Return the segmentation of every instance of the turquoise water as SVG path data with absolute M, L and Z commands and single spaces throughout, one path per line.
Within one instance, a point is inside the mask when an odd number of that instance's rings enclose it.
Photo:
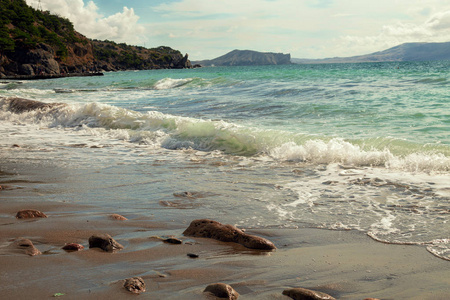
M 276 226 L 325 228 L 335 230 L 359 230 L 383 242 L 421 244 L 438 257 L 449 259 L 450 159 L 450 62 L 337 64 L 242 67 L 217 67 L 186 70 L 160 70 L 107 73 L 102 77 L 86 77 L 24 82 L 5 82 L 0 85 L 0 98 L 15 96 L 47 102 L 62 102 L 68 105 L 45 113 L 33 112 L 16 115 L 8 111 L 7 100 L 1 100 L 0 120 L 8 138 L 1 143 L 5 150 L 20 137 L 28 146 L 18 150 L 6 150 L 4 157 L 51 159 L 80 173 L 91 181 L 116 187 L 117 182 L 125 180 L 122 191 L 107 197 L 88 182 L 85 194 L 77 194 L 76 198 L 90 204 L 93 192 L 101 205 L 115 205 L 127 201 L 139 206 L 148 205 L 161 212 L 161 216 L 188 217 L 218 216 L 222 221 L 256 227 Z M 192 203 L 170 198 L 177 189 L 205 192 L 203 203 Z M 159 174 L 157 190 L 148 176 L 154 171 Z M 149 193 L 154 197 L 151 204 L 142 201 Z M 195 209 L 187 213 L 185 209 L 177 211 L 185 205 Z M 70 193 L 65 196 L 68 201 L 75 201 Z M 98 175 L 89 173 L 94 167 Z

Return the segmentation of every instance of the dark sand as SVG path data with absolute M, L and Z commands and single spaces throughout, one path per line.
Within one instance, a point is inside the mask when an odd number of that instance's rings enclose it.
M 384 299 L 450 299 L 450 263 L 429 254 L 423 246 L 389 245 L 374 241 L 362 233 L 351 231 L 332 231 L 316 229 L 272 229 L 250 230 L 246 232 L 265 237 L 274 242 L 278 249 L 272 253 L 250 250 L 239 245 L 206 239 L 183 237 L 182 232 L 190 225 L 175 221 L 162 224 L 152 221 L 151 217 L 146 218 L 129 216 L 127 221 L 117 221 L 108 217 L 115 211 L 92 214 L 89 207 L 60 202 L 42 200 L 35 175 L 21 174 L 19 183 L 11 173 L 24 172 L 19 166 L 1 166 L 0 185 L 4 187 L 0 192 L 0 299 L 47 299 L 60 292 L 63 299 L 123 299 L 136 297 L 123 288 L 123 280 L 138 275 L 146 281 L 147 291 L 139 296 L 140 299 L 209 299 L 201 293 L 208 284 L 218 282 L 228 283 L 242 295 L 238 299 L 291 299 L 281 294 L 285 288 L 302 287 L 325 292 L 339 299 L 363 299 L 369 297 Z M 100 250 L 88 248 L 88 238 L 95 233 L 108 233 L 126 248 L 116 253 L 107 253 Z M 29 238 L 43 254 L 32 257 L 13 247 L 12 242 L 19 237 Z M 16 211 L 29 208 L 41 210 L 49 217 L 44 219 L 20 220 L 15 218 Z M 86 247 L 82 252 L 67 252 L 61 249 L 65 243 L 80 243 Z M 151 236 L 171 236 L 183 239 L 183 245 L 168 244 Z M 187 253 L 199 254 L 199 258 L 188 258 Z M 39 194 L 38 201 L 32 196 Z M 46 176 L 40 176 L 41 183 Z

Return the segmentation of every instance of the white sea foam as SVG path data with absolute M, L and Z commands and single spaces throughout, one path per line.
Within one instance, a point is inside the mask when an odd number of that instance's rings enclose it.
M 335 138 L 328 141 L 317 139 L 311 139 L 300 145 L 293 142 L 283 144 L 270 150 L 269 154 L 276 159 L 284 161 L 303 161 L 318 164 L 325 164 L 338 163 L 357 166 L 377 166 L 391 168 L 389 169 L 404 170 L 410 172 L 446 172 L 450 171 L 450 158 L 440 153 L 415 153 L 404 156 L 395 155 L 387 148 L 380 150 L 376 149 L 370 150 L 365 150 L 358 146 L 339 138 Z
M 155 83 L 154 88 L 154 89 L 161 90 L 176 88 L 184 85 L 192 81 L 194 79 L 190 78 L 184 79 L 180 79 L 164 78 Z
M 327 140 L 319 137 L 302 137 L 299 142 L 283 142 L 288 139 L 294 139 L 298 136 L 283 132 L 267 131 L 244 127 L 221 121 L 203 120 L 185 117 L 179 117 L 155 111 L 151 111 L 143 113 L 101 103 L 71 104 L 47 112 L 39 111 L 33 111 L 16 114 L 9 112 L 7 108 L 7 101 L 3 101 L 0 118 L 15 122 L 39 124 L 43 126 L 54 127 L 79 127 L 96 128 L 100 131 L 111 136 L 115 136 L 119 139 L 137 143 L 147 143 L 154 146 L 158 143 L 162 147 L 170 149 L 185 149 L 189 148 L 205 151 L 220 150 L 227 154 L 251 156 L 262 155 L 267 155 L 280 162 L 289 161 L 306 162 L 319 165 L 338 163 L 345 165 L 360 166 L 373 166 L 410 172 L 448 172 L 450 168 L 450 158 L 441 153 L 420 152 L 403 155 L 394 155 L 389 148 L 367 150 L 357 145 L 339 138 L 335 138 Z

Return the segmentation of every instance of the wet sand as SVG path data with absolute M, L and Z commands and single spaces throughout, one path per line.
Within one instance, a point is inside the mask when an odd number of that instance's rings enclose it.
M 147 291 L 139 297 L 146 299 L 208 299 L 202 292 L 208 284 L 218 282 L 230 283 L 240 294 L 239 299 L 290 299 L 281 293 L 285 288 L 302 287 L 325 292 L 339 299 L 363 299 L 369 297 L 384 299 L 450 299 L 450 263 L 429 254 L 423 246 L 391 245 L 379 243 L 356 231 L 332 231 L 316 229 L 271 229 L 247 230 L 248 233 L 259 235 L 269 239 L 279 248 L 273 252 L 264 252 L 247 249 L 240 245 L 207 239 L 185 237 L 181 234 L 189 224 L 176 220 L 160 223 L 153 221 L 151 217 L 124 215 L 128 221 L 117 221 L 109 217 L 114 211 L 97 212 L 93 213 L 91 207 L 64 202 L 46 201 L 36 182 L 48 181 L 45 170 L 27 175 L 25 166 L 3 165 L 0 171 L 0 186 L 4 187 L 0 192 L 0 281 L 0 294 L 2 299 L 46 299 L 58 293 L 64 294 L 62 299 L 122 299 L 135 296 L 123 289 L 123 279 L 139 276 L 146 282 Z M 88 249 L 88 239 L 92 234 L 108 233 L 126 248 L 115 253 L 107 253 L 97 249 Z M 21 237 L 30 239 L 43 254 L 32 257 L 13 247 L 12 242 Z M 22 209 L 37 209 L 43 211 L 49 218 L 26 220 L 15 219 L 15 214 Z M 67 252 L 61 249 L 67 242 L 84 244 L 85 250 L 77 252 Z M 154 236 L 174 236 L 183 240 L 181 245 L 166 244 Z M 199 258 L 189 258 L 188 253 L 198 254 Z

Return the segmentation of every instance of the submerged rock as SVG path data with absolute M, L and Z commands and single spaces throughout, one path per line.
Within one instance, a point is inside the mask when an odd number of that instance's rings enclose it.
M 203 292 L 205 293 L 209 293 L 219 298 L 233 300 L 238 299 L 239 295 L 239 293 L 234 290 L 230 285 L 222 283 L 214 283 L 216 284 L 211 284 L 207 286 Z
M 25 254 L 32 256 L 38 255 L 42 254 L 34 245 L 31 240 L 27 239 L 19 239 L 14 242 L 14 244 L 17 248 L 22 249 L 24 250 Z
M 233 242 L 241 244 L 246 247 L 251 249 L 266 250 L 272 250 L 276 249 L 275 245 L 268 240 L 257 236 L 247 234 L 243 231 L 232 225 L 225 225 L 213 220 L 205 219 L 193 220 L 190 225 L 183 233 L 184 235 L 198 237 L 210 238 L 225 242 Z
M 25 99 L 21 98 L 10 98 L 9 101 L 9 110 L 12 112 L 16 113 L 20 113 L 29 111 L 38 110 L 52 109 L 52 108 L 64 106 L 66 104 L 60 103 L 46 103 L 38 101 Z
M 142 293 L 146 291 L 145 283 L 143 279 L 140 277 L 135 277 L 131 278 L 125 279 L 124 288 L 130 292 L 137 294 L 138 294 Z
M 47 218 L 47 215 L 40 211 L 32 209 L 28 209 L 24 210 L 20 210 L 16 215 L 16 218 L 22 219 L 35 218 Z
M 283 291 L 283 295 L 289 296 L 290 297 L 295 300 L 335 300 L 335 298 L 327 294 L 320 292 L 307 289 L 303 288 L 294 288 L 292 289 L 288 289 Z
M 118 250 L 122 250 L 124 247 L 113 239 L 110 235 L 106 234 L 102 234 L 104 235 L 94 235 L 89 238 L 89 248 L 99 248 L 107 252 L 114 252 Z
M 70 243 L 68 244 L 67 244 L 63 247 L 62 248 L 63 250 L 70 251 L 80 251 L 84 249 L 84 246 L 80 244 L 74 243 Z

